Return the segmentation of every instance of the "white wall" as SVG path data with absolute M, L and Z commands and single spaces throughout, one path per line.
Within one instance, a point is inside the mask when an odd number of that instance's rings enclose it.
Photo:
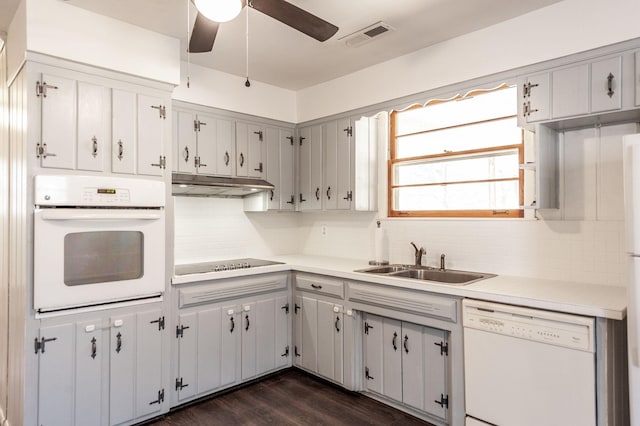
M 532 64 L 634 38 L 640 37 L 640 27 L 637 23 L 637 18 L 640 14 L 640 0 L 565 0 L 552 5 L 478 31 L 449 40 L 331 81 L 314 86 L 297 92 L 298 123 L 358 108 L 487 75 Z
M 172 84 L 179 84 L 180 74 L 179 40 L 88 11 L 59 0 L 22 0 L 26 5 L 26 22 L 27 26 L 26 49 L 32 51 L 117 71 Z
M 25 58 L 26 46 L 26 4 L 23 0 L 18 6 L 9 26 L 7 34 L 7 41 L 6 45 L 7 57 L 7 74 L 8 78 L 12 78 L 16 74 Z
M 252 81 L 249 88 L 245 87 L 245 82 L 244 78 L 192 64 L 188 67 L 186 62 L 181 63 L 181 78 L 180 85 L 174 89 L 173 99 L 203 105 L 229 110 L 292 123 L 297 122 L 295 92 L 257 81 Z M 187 76 L 190 76 L 190 89 L 186 84 Z
M 297 235 L 298 214 L 294 213 L 243 213 L 243 200 L 236 199 L 173 197 L 175 214 L 175 264 L 253 257 L 260 257 L 284 254 L 299 253 L 299 241 Z

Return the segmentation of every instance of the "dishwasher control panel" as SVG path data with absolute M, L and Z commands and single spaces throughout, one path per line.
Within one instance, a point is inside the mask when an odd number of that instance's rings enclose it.
M 595 352 L 594 331 L 595 318 L 594 318 L 508 305 L 465 299 L 463 303 L 463 327 L 472 328 L 523 339 L 590 352 Z

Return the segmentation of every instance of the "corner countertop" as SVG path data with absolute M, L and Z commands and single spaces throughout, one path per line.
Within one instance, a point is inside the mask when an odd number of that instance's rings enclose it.
M 327 275 L 353 281 L 359 281 L 438 294 L 464 297 L 581 315 L 620 320 L 626 317 L 626 288 L 622 287 L 500 275 L 463 286 L 357 272 L 355 270 L 367 268 L 368 262 L 361 260 L 302 255 L 287 255 L 263 258 L 283 263 L 279 264 L 246 269 L 174 276 L 171 282 L 175 285 L 277 272 L 290 271 Z

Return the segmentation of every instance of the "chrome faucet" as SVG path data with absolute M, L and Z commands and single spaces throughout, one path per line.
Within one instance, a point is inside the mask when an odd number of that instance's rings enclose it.
M 415 265 L 417 266 L 421 266 L 422 264 L 422 255 L 426 254 L 426 249 L 425 251 L 424 247 L 418 248 L 415 244 L 414 242 L 410 242 L 410 243 L 413 247 L 415 251 Z
M 445 271 L 445 255 L 446 254 L 442 253 L 440 259 L 440 269 L 441 271 Z

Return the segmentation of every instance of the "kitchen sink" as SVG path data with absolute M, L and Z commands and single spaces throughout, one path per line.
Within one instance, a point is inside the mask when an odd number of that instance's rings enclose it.
M 495 274 L 481 273 L 465 271 L 451 270 L 444 270 L 427 267 L 398 264 L 357 270 L 354 272 L 362 272 L 416 280 L 431 281 L 455 285 L 466 285 L 484 279 L 496 276 Z

